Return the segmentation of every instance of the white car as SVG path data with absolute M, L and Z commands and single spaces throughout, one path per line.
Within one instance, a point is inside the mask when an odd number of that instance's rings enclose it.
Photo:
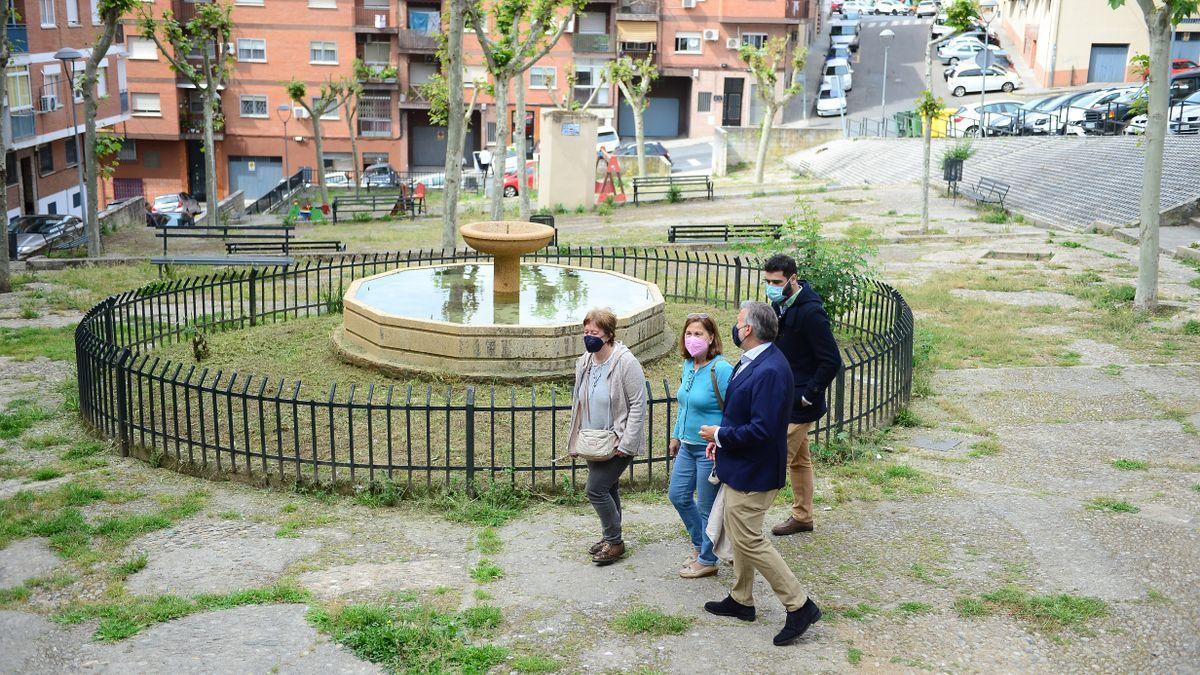
M 951 65 L 962 61 L 975 60 L 976 56 L 984 49 L 984 44 L 977 39 L 969 37 L 959 37 L 951 40 L 938 48 L 938 56 L 942 63 Z M 1000 55 L 1007 56 L 1006 52 L 991 44 L 988 48 Z
M 872 10 L 874 14 L 880 15 L 884 14 L 897 15 L 908 13 L 908 5 L 897 0 L 877 0 L 874 5 Z
M 937 16 L 939 13 L 939 5 L 936 1 L 926 0 L 918 4 L 915 11 L 915 15 L 919 18 L 930 16 Z
M 845 14 L 849 12 L 858 12 L 863 14 L 872 13 L 875 3 L 865 0 L 848 0 L 842 4 L 840 13 Z
M 852 89 L 852 78 L 853 70 L 846 59 L 842 58 L 834 58 L 826 61 L 823 75 L 826 79 L 834 77 L 839 77 L 841 81 L 841 87 L 843 91 L 848 91 Z
M 857 51 L 859 43 L 859 21 L 833 20 L 829 22 L 830 28 L 830 39 L 831 45 L 843 46 L 847 47 L 852 51 Z
M 815 104 L 816 114 L 821 117 L 842 115 L 847 111 L 847 107 L 845 95 L 839 90 L 835 90 L 836 86 L 834 83 L 827 83 L 822 85 Z
M 970 93 L 977 93 L 983 91 L 985 86 L 987 91 L 1000 91 L 1007 93 L 1023 86 L 1021 79 L 1016 74 L 994 66 L 986 69 L 977 66 L 959 69 L 954 75 L 947 80 L 948 87 L 953 96 L 960 97 Z
M 935 18 L 930 30 L 932 38 L 936 39 L 950 34 L 954 32 L 954 28 L 946 24 L 948 16 L 943 10 Z
M 621 144 L 620 139 L 615 129 L 610 126 L 605 125 L 598 128 L 597 137 L 597 153 L 601 150 L 611 153 L 615 152 Z M 515 163 L 513 169 L 515 172 Z
M 982 107 L 977 103 L 966 104 L 958 108 L 950 117 L 948 128 L 948 135 L 958 137 L 966 136 L 971 137 L 979 135 L 981 126 L 986 127 L 996 119 L 1005 118 L 1019 109 L 1023 103 L 1019 101 L 1010 99 L 993 101 L 989 99 Z

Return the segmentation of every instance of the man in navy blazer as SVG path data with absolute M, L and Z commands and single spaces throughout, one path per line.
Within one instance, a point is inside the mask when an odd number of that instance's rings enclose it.
M 701 426 L 700 436 L 709 442 L 708 452 L 716 459 L 716 473 L 723 483 L 724 507 L 723 524 L 734 551 L 735 584 L 725 600 L 705 603 L 706 612 L 753 622 L 755 615 L 752 591 L 756 571 L 763 575 L 787 610 L 786 626 L 773 638 L 776 645 L 789 644 L 822 616 L 818 606 L 805 594 L 793 572 L 762 532 L 763 520 L 779 489 L 785 486 L 788 454 L 787 433 L 793 394 L 793 375 L 788 360 L 772 342 L 778 334 L 778 318 L 769 304 L 748 301 L 743 304 L 733 331 L 733 342 L 744 350 L 728 387 L 721 426 Z

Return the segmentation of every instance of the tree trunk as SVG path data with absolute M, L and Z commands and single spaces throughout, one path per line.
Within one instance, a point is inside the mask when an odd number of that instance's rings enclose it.
M 773 118 L 775 114 L 776 108 L 769 105 L 763 120 L 759 144 L 756 157 L 755 174 L 755 184 L 761 187 L 764 180 L 764 173 L 766 156 L 770 137 L 772 130 Z
M 311 118 L 313 127 L 313 135 L 316 157 L 316 165 L 315 170 L 318 180 L 318 192 L 320 196 L 322 205 L 328 205 L 330 201 L 327 185 L 325 179 L 322 131 L 321 133 L 320 122 L 321 112 L 313 110 L 311 114 Z
M 922 196 L 921 229 L 922 234 L 929 232 L 929 201 L 930 179 L 932 118 L 922 117 L 923 149 Z M 925 86 L 928 91 L 932 92 L 932 53 L 933 41 L 927 41 L 925 49 Z
M 495 78 L 495 106 L 498 116 L 496 150 L 493 157 L 493 167 L 491 207 L 491 219 L 496 220 L 502 220 L 504 211 L 503 206 L 503 187 L 506 164 L 508 141 L 511 136 L 509 118 L 507 111 L 507 80 L 504 76 Z
M 361 163 L 359 157 L 357 142 L 356 118 L 358 110 L 358 103 L 352 105 L 346 105 L 347 120 L 352 152 L 352 172 L 355 195 L 359 194 L 360 172 Z M 356 99 L 356 95 L 350 95 Z
M 95 95 L 93 79 L 90 92 L 84 92 L 85 125 L 82 155 L 77 161 L 84 161 L 84 184 L 86 193 L 83 205 L 85 228 L 88 237 L 87 246 L 88 255 L 93 258 L 101 256 L 103 252 L 102 241 L 102 231 L 98 217 L 98 200 L 99 172 L 98 159 L 95 151 L 97 134 L 96 117 L 98 107 Z
M 1155 311 L 1158 299 L 1158 274 L 1160 250 L 1159 226 L 1161 217 L 1160 206 L 1164 151 L 1169 100 L 1171 21 L 1171 6 L 1167 5 L 1146 16 L 1150 43 L 1150 69 L 1148 87 L 1149 94 L 1143 180 L 1140 209 L 1140 255 L 1137 287 L 1135 297 L 1135 309 L 1144 312 Z
M 526 178 L 527 139 L 525 132 L 526 127 L 525 118 L 525 89 L 523 79 L 525 75 L 521 74 L 518 77 L 518 84 L 514 91 L 516 108 L 515 115 L 517 122 L 516 137 L 515 141 L 517 158 L 517 180 L 519 200 L 519 220 L 528 221 L 530 214 L 530 196 Z
M 0 162 L 0 197 L 0 233 L 3 233 L 3 248 L 0 254 L 0 293 L 6 293 L 11 292 L 11 283 L 10 262 L 8 252 L 8 238 L 7 169 L 7 162 Z M 0 120 L 8 119 L 9 109 L 7 98 L 7 77 L 2 77 L 0 81 Z M 6 73 L 9 62 L 9 51 L 7 46 L 2 46 L 0 50 L 0 71 Z M 6 141 L 0 133 L 0 158 L 6 158 L 8 150 Z M 0 20 L 7 21 L 7 12 L 0 12 Z
M 443 250 L 452 250 L 457 247 L 458 237 L 457 214 L 461 176 L 462 158 L 470 112 L 462 113 L 464 106 L 463 61 L 463 36 L 465 21 L 462 0 L 450 0 L 448 4 L 450 13 L 446 50 L 448 60 L 447 67 L 447 151 L 444 168 L 442 232 L 441 242 Z
M 634 113 L 635 137 L 637 155 L 638 176 L 646 176 L 646 164 L 644 142 L 643 117 L 645 108 L 644 101 L 645 94 L 643 94 L 637 105 L 633 105 L 633 101 L 630 101 L 632 109 Z
M 206 210 L 208 212 L 207 223 L 210 227 L 219 224 L 219 197 L 217 185 L 217 169 L 214 132 L 214 124 L 215 112 L 219 100 L 215 82 L 212 73 L 212 66 L 207 49 L 204 49 L 204 57 L 203 62 L 204 68 L 205 88 L 202 94 L 204 111 L 204 135 Z

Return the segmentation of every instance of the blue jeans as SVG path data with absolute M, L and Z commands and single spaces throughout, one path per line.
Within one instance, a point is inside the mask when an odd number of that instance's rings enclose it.
M 713 551 L 713 544 L 705 532 L 719 485 L 712 485 L 708 480 L 713 468 L 713 462 L 705 456 L 705 446 L 683 442 L 680 447 L 672 469 L 668 496 L 679 514 L 692 541 L 693 546 L 699 551 L 698 560 L 701 564 L 715 566 L 719 562 Z

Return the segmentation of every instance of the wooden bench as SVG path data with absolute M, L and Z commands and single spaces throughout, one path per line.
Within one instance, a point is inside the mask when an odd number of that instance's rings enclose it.
M 163 254 L 168 255 L 168 243 L 170 239 L 194 239 L 249 240 L 259 242 L 275 242 L 283 244 L 283 251 L 287 253 L 294 231 L 294 225 L 223 225 L 186 227 L 158 225 L 155 236 L 163 240 Z
M 391 215 L 398 215 L 402 213 L 408 213 L 410 217 L 415 218 L 417 207 L 417 201 L 403 193 L 399 195 L 352 195 L 335 197 L 332 204 L 332 218 L 335 225 L 340 220 L 357 213 L 366 213 L 373 217 L 377 214 L 385 212 Z M 424 205 L 422 198 L 421 209 Z
M 670 226 L 668 230 L 668 242 L 673 243 L 684 241 L 742 241 L 772 239 L 779 239 L 781 235 L 782 225 L 777 223 L 747 223 L 743 224 L 716 224 L 678 225 Z
M 1004 209 L 1004 200 L 1011 188 L 1008 184 L 991 178 L 981 177 L 976 185 L 959 188 L 959 193 L 975 200 L 977 204 L 986 204 L 997 205 Z
M 227 254 L 250 253 L 285 253 L 301 251 L 317 251 L 344 252 L 346 247 L 343 242 L 334 240 L 297 240 L 289 243 L 256 241 L 240 242 L 227 242 L 225 246 Z
M 660 176 L 638 177 L 633 178 L 634 203 L 638 206 L 640 196 L 650 194 L 669 194 L 673 189 L 677 189 L 681 195 L 692 194 L 706 195 L 709 200 L 713 200 L 713 185 L 709 175 L 698 175 L 696 176 Z

